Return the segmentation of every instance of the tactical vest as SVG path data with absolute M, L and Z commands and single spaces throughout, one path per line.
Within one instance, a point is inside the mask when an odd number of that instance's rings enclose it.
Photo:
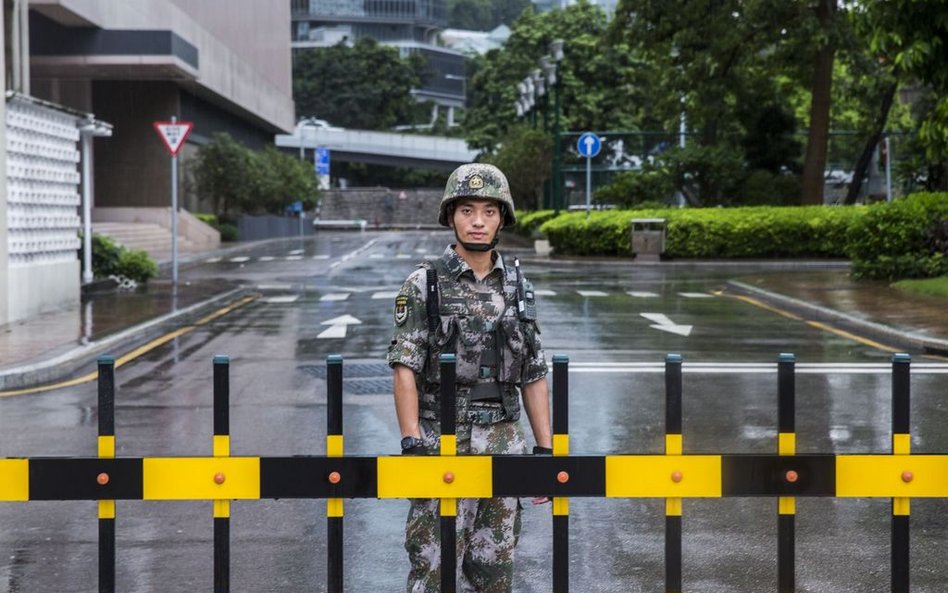
M 536 354 L 534 347 L 537 329 L 534 320 L 522 320 L 518 313 L 517 294 L 519 284 L 515 267 L 505 265 L 503 285 L 503 309 L 496 322 L 490 322 L 476 313 L 477 302 L 490 299 L 495 293 L 485 288 L 472 295 L 471 285 L 463 286 L 450 274 L 442 259 L 422 264 L 428 271 L 428 284 L 426 294 L 428 300 L 429 332 L 428 355 L 419 390 L 420 417 L 428 419 L 438 419 L 440 412 L 440 354 L 453 353 L 456 358 L 456 409 L 458 422 L 468 422 L 471 401 L 488 390 L 482 389 L 494 379 L 506 422 L 517 420 L 520 415 L 519 392 L 530 363 Z

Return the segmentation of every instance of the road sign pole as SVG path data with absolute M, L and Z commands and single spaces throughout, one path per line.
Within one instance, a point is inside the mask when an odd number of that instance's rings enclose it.
M 176 152 L 171 155 L 171 218 L 172 274 L 172 281 L 175 286 L 178 282 L 178 257 L 177 234 L 177 225 L 178 221 L 177 206 L 178 178 L 177 169 L 177 154 Z M 171 121 L 173 125 L 177 122 L 176 116 L 172 116 Z
M 586 216 L 587 220 L 590 216 L 591 204 L 591 157 L 587 157 L 586 160 Z

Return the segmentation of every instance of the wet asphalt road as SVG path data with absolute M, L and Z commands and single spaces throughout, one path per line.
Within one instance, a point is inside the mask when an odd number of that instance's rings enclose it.
M 843 366 L 852 363 L 888 363 L 890 354 L 756 307 L 721 292 L 726 279 L 761 271 L 751 267 L 530 264 L 524 268 L 538 290 L 542 335 L 547 355 L 568 354 L 573 365 L 570 381 L 570 454 L 659 453 L 663 450 L 664 381 L 656 369 L 605 363 L 661 363 L 668 352 L 680 352 L 686 361 L 719 364 L 684 376 L 684 448 L 686 453 L 771 453 L 776 451 L 776 373 L 750 373 L 733 363 L 774 362 L 779 352 L 794 352 L 799 363 L 839 363 L 839 367 L 797 376 L 797 449 L 799 453 L 886 453 L 890 447 L 890 379 L 887 373 Z M 241 281 L 259 290 L 259 299 L 118 369 L 117 456 L 210 455 L 212 442 L 211 361 L 215 354 L 230 354 L 232 455 L 322 454 L 325 450 L 325 357 L 332 353 L 345 356 L 345 452 L 365 455 L 396 454 L 398 439 L 384 354 L 390 333 L 393 294 L 418 260 L 439 255 L 449 236 L 440 232 L 330 233 L 299 244 L 279 243 L 182 271 L 182 281 L 213 278 Z M 711 593 L 776 590 L 776 500 L 743 498 L 684 501 L 684 590 Z M 572 591 L 625 592 L 663 591 L 664 501 L 575 499 L 570 502 Z M 0 591 L 96 591 L 96 502 L 0 504 Z M 211 502 L 119 502 L 117 513 L 117 582 L 119 591 L 210 591 L 213 587 Z M 889 591 L 889 500 L 797 499 L 797 587 L 798 591 Z M 325 591 L 325 501 L 238 501 L 232 504 L 232 591 Z M 89 384 L 43 394 L 0 399 L 0 457 L 96 455 L 96 389 Z M 406 501 L 346 501 L 346 590 L 403 591 L 407 562 L 402 543 Z M 944 563 L 945 500 L 912 501 L 912 590 L 943 592 L 948 576 Z M 948 389 L 944 375 L 917 373 L 912 379 L 912 453 L 948 453 Z M 526 501 L 524 531 L 518 551 L 515 591 L 551 591 L 550 506 L 534 507 Z

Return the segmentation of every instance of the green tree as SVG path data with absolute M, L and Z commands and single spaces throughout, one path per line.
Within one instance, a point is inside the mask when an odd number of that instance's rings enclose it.
M 854 9 L 857 29 L 868 41 L 869 47 L 876 58 L 891 67 L 893 75 L 903 87 L 920 87 L 922 96 L 914 105 L 918 124 L 916 134 L 917 146 L 924 151 L 925 163 L 917 163 L 927 170 L 924 175 L 928 189 L 948 189 L 948 11 L 943 0 L 890 0 L 885 2 L 856 3 Z
M 218 133 L 213 135 L 211 142 L 201 147 L 191 165 L 191 170 L 196 190 L 201 197 L 210 198 L 215 214 L 227 215 L 234 211 L 242 211 L 251 201 L 252 192 L 250 180 L 250 171 L 253 159 L 253 152 L 237 142 L 228 133 Z
M 210 199 L 215 213 L 226 219 L 235 214 L 245 212 L 251 213 L 268 212 L 281 215 L 287 206 L 296 201 L 302 201 L 307 209 L 314 207 L 318 197 L 315 174 L 309 164 L 269 146 L 262 151 L 254 151 L 243 146 L 226 133 L 214 134 L 211 142 L 201 147 L 192 163 L 191 170 L 196 190 L 202 197 Z
M 606 16 L 599 7 L 582 2 L 563 9 L 540 14 L 528 10 L 513 24 L 511 36 L 503 49 L 492 51 L 472 61 L 469 68 L 469 105 L 464 118 L 463 129 L 471 146 L 489 153 L 517 122 L 514 104 L 518 96 L 517 83 L 537 67 L 538 59 L 547 53 L 550 42 L 556 39 L 566 39 L 565 56 L 558 69 L 562 111 L 561 129 L 637 129 L 650 100 L 642 85 L 640 68 L 624 44 L 608 45 L 603 41 L 607 23 Z M 543 101 L 547 101 L 548 127 L 552 125 L 553 111 L 551 88 L 538 107 L 537 128 L 542 126 Z
M 296 57 L 293 69 L 294 98 L 299 116 L 320 118 L 341 126 L 362 129 L 387 129 L 398 124 L 413 124 L 421 108 L 411 95 L 411 89 L 421 85 L 427 73 L 426 60 L 419 54 L 412 54 L 408 59 L 401 59 L 397 49 L 381 45 L 372 38 L 360 38 L 351 48 L 343 42 L 332 47 L 301 51 Z
M 549 135 L 525 125 L 516 125 L 509 130 L 496 151 L 488 155 L 485 160 L 499 167 L 505 174 L 508 179 L 517 209 L 538 210 L 541 205 L 543 185 L 551 177 L 552 141 Z

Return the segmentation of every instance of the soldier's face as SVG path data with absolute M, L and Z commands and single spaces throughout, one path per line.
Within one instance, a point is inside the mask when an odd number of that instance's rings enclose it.
M 500 208 L 494 200 L 472 199 L 467 199 L 457 202 L 451 221 L 451 225 L 454 229 L 459 240 L 466 243 L 491 243 L 502 225 L 503 219 Z

